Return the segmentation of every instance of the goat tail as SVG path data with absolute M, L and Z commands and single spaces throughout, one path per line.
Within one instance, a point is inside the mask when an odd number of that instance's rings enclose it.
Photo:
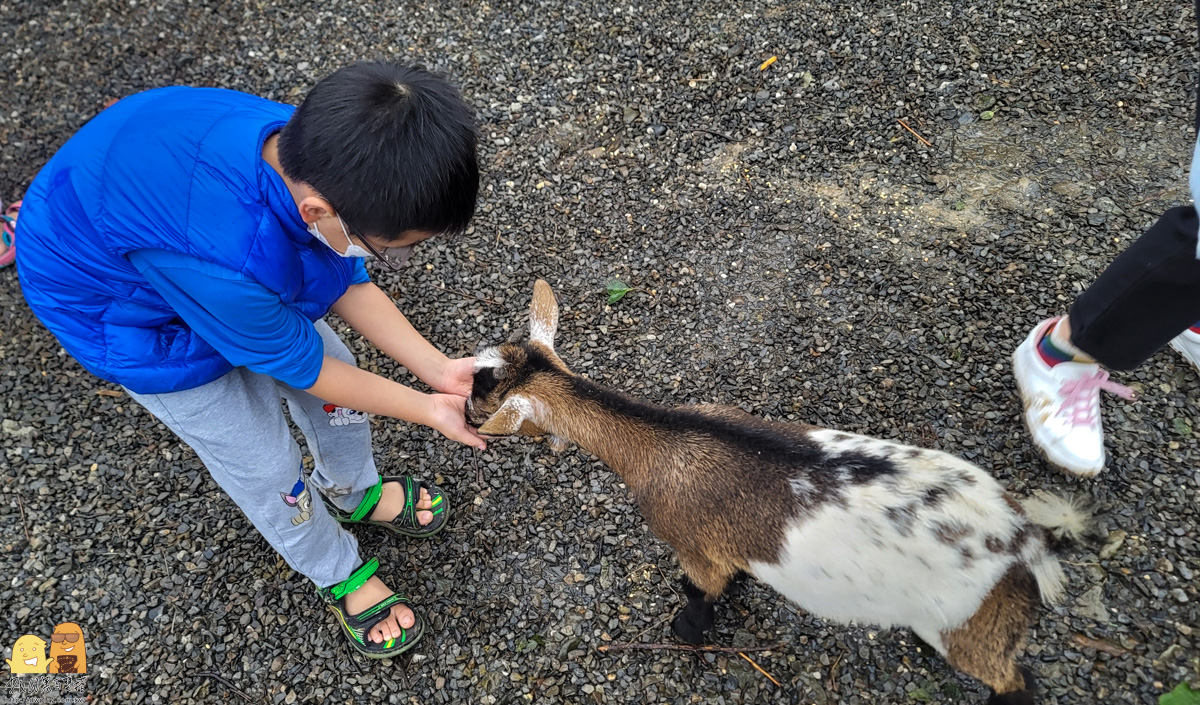
M 1065 596 L 1066 576 L 1054 552 L 1080 542 L 1095 533 L 1095 524 L 1090 506 L 1085 502 L 1073 497 L 1062 497 L 1040 490 L 1021 502 L 1026 515 L 1030 522 L 1043 528 L 1045 541 L 1028 541 L 1021 553 L 1022 561 L 1034 575 L 1042 601 L 1049 605 L 1059 604 Z
M 1045 605 L 1056 605 L 1062 602 L 1065 596 L 1066 576 L 1056 556 L 1051 553 L 1045 543 L 1041 541 L 1034 540 L 1028 542 L 1019 555 L 1020 561 L 1027 567 L 1034 577 L 1041 600 Z
M 1062 497 L 1039 489 L 1033 495 L 1021 501 L 1022 506 L 1030 521 L 1046 530 L 1048 542 L 1052 550 L 1060 550 L 1082 542 L 1089 537 L 1095 535 L 1096 525 L 1090 503 L 1075 497 Z

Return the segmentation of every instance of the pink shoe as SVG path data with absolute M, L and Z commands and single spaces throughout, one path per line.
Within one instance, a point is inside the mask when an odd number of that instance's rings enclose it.
M 21 206 L 22 201 L 18 201 L 9 205 L 2 216 L 3 224 L 3 230 L 0 234 L 0 240 L 4 248 L 0 253 L 0 268 L 4 268 L 14 263 L 16 255 L 15 241 L 17 217 Z

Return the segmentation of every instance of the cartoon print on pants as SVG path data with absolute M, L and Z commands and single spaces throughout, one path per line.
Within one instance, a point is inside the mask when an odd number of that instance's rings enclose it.
M 323 406 L 323 409 L 330 418 L 330 426 L 343 426 L 355 423 L 366 423 L 368 416 L 366 413 L 328 403 Z
M 292 518 L 291 523 L 296 526 L 311 518 L 313 511 L 313 503 L 311 495 L 303 479 L 303 469 L 302 467 L 297 481 L 289 494 L 280 493 L 282 499 L 289 507 L 298 507 L 299 512 L 297 516 Z
M 349 495 L 353 491 L 351 487 L 333 487 L 327 488 L 321 490 L 325 497 L 333 499 Z

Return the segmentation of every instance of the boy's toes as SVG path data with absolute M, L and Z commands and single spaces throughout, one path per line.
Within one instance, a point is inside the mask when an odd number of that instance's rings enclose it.
M 415 623 L 415 616 L 411 609 L 403 605 L 395 605 L 392 609 L 392 615 L 398 619 L 399 625 L 405 629 L 411 628 Z M 400 637 L 399 632 L 394 637 Z
M 416 515 L 418 523 L 422 525 L 426 525 L 430 524 L 433 520 L 433 516 L 432 512 L 428 511 L 418 511 Z
M 401 605 L 394 605 L 389 616 L 370 630 L 370 639 L 376 643 L 382 643 L 390 639 L 396 639 L 400 637 L 403 629 L 411 628 L 415 622 L 414 615 L 408 607 Z
M 369 633 L 368 637 L 372 642 L 377 644 L 385 642 L 388 638 L 394 638 L 390 635 L 397 626 L 393 617 L 389 617 L 374 626 Z

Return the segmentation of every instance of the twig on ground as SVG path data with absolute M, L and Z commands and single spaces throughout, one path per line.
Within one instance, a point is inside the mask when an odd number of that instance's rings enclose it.
M 23 506 L 23 502 L 20 492 L 17 493 L 17 498 L 22 524 L 26 540 L 32 550 L 32 543 Z
M 837 657 L 831 667 L 828 682 L 828 686 L 827 690 L 837 693 L 836 682 L 836 673 L 845 652 L 841 652 Z
M 920 141 L 926 145 L 932 147 L 932 144 L 910 127 L 902 120 L 897 119 L 897 122 L 916 137 Z
M 413 651 L 409 651 L 400 658 L 400 667 L 395 669 L 395 673 L 399 680 L 402 688 L 406 691 L 412 690 L 408 672 L 412 659 Z
M 459 291 L 448 287 L 444 290 L 466 298 L 470 298 L 493 305 L 502 305 L 501 303 L 484 297 L 479 296 L 466 292 Z
M 699 653 L 706 652 L 733 653 L 774 651 L 782 649 L 785 644 L 781 643 L 766 646 L 752 647 L 695 646 L 684 644 L 653 643 L 627 643 L 621 644 L 600 645 L 596 648 L 602 652 L 639 649 L 644 650 L 670 650 L 687 651 Z
M 243 699 L 249 702 L 254 701 L 251 697 L 237 688 L 228 680 L 219 674 L 214 672 L 197 672 L 199 673 L 189 674 L 189 677 L 196 678 L 210 678 L 218 682 Z
M 1151 202 L 1157 200 L 1168 192 L 1167 190 L 1163 190 L 1153 194 L 1147 198 L 1132 204 L 1130 204 L 1130 208 L 1141 206 Z
M 1082 647 L 1091 648 L 1115 656 L 1122 656 L 1130 652 L 1129 650 L 1111 641 L 1104 639 L 1094 639 L 1083 634 L 1073 633 L 1072 637 L 1076 644 Z
M 366 673 L 367 669 L 363 666 L 355 656 L 355 654 L 349 645 L 348 640 L 341 640 L 349 661 L 353 663 L 360 674 Z
M 659 628 L 671 620 L 671 616 L 667 615 L 658 621 L 657 623 L 650 626 L 643 630 L 632 638 L 637 639 L 653 629 Z
M 729 142 L 738 143 L 742 142 L 742 140 L 736 139 L 730 136 L 720 132 L 702 128 L 692 128 L 690 132 L 700 132 L 719 137 Z
M 748 662 L 757 670 L 773 682 L 778 687 L 782 687 L 780 683 L 772 676 L 751 659 L 742 652 L 738 650 L 737 654 Z

